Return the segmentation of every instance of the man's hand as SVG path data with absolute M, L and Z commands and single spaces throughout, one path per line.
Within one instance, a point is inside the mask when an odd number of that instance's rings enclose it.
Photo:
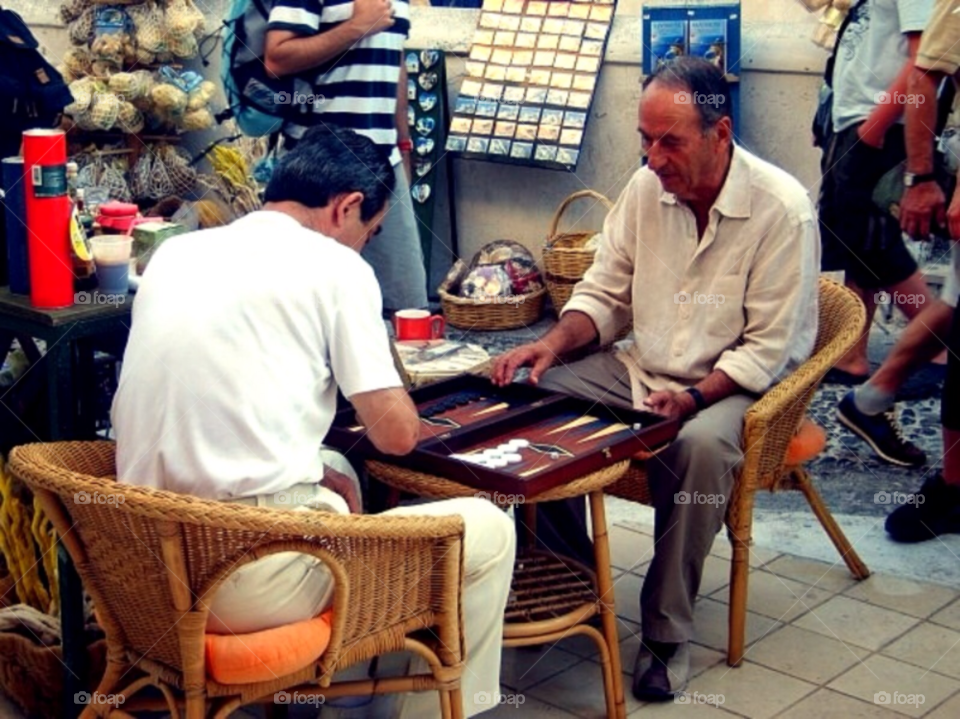
M 687 392 L 675 392 L 668 390 L 660 390 L 652 393 L 644 400 L 644 404 L 653 412 L 664 416 L 670 419 L 678 419 L 682 420 L 696 411 L 696 403 L 693 397 Z
M 946 197 L 936 181 L 927 181 L 913 187 L 906 188 L 902 197 L 900 205 L 900 216 L 901 226 L 904 232 L 917 239 L 925 239 L 929 236 L 931 228 L 931 216 L 940 227 L 946 226 Z
M 946 216 L 947 222 L 947 226 L 949 230 L 951 238 L 956 242 L 960 242 L 960 192 L 955 191 Z
M 879 124 L 868 120 L 860 124 L 857 129 L 857 134 L 861 142 L 875 149 L 882 149 L 884 136 L 878 131 Z
M 387 29 L 394 25 L 394 10 L 392 0 L 354 0 L 354 13 L 349 22 L 362 32 L 362 36 L 372 35 Z
M 324 466 L 324 474 L 322 479 L 320 485 L 329 489 L 341 496 L 346 502 L 351 514 L 362 514 L 362 509 L 359 497 L 357 494 L 355 486 L 351 479 L 345 475 L 334 470 L 328 466 Z
M 498 386 L 504 386 L 512 382 L 516 372 L 519 368 L 531 365 L 530 380 L 533 385 L 538 384 L 540 377 L 556 360 L 556 355 L 550 347 L 541 340 L 539 340 L 514 349 L 496 358 L 491 376 L 492 382 Z

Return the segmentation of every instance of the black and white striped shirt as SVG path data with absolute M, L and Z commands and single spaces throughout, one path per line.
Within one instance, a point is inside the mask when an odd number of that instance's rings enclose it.
M 403 46 L 410 29 L 408 0 L 393 0 L 395 23 L 388 29 L 361 39 L 341 55 L 298 75 L 296 84 L 301 95 L 315 95 L 313 105 L 301 104 L 297 110 L 322 114 L 322 121 L 351 129 L 370 138 L 389 152 L 393 165 L 402 161 L 397 147 L 396 108 Z M 306 36 L 328 31 L 352 17 L 354 6 L 353 0 L 273 0 L 267 28 L 287 30 Z M 289 121 L 284 128 L 284 133 L 298 139 L 307 127 Z

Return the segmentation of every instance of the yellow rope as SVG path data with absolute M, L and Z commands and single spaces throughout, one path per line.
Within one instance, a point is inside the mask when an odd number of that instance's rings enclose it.
M 56 552 L 52 550 L 52 530 L 47 528 L 48 523 L 36 507 L 31 508 L 23 504 L 14 492 L 13 479 L 6 472 L 4 466 L 0 462 L 0 548 L 11 576 L 15 582 L 15 588 L 18 600 L 48 614 L 58 603 L 55 595 L 52 599 L 41 572 L 41 567 L 49 579 L 56 596 Z

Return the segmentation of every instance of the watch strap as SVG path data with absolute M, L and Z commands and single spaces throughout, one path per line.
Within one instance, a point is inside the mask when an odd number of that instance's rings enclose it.
M 685 390 L 694 400 L 697 412 L 702 411 L 707 406 L 705 398 L 699 390 L 693 386 Z

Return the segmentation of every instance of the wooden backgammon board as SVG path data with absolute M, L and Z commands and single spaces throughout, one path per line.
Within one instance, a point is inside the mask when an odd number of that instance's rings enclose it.
M 652 451 L 676 437 L 680 423 L 652 413 L 612 407 L 523 384 L 496 387 L 486 378 L 464 375 L 411 392 L 421 418 L 420 442 L 411 454 L 401 457 L 378 454 L 350 407 L 339 411 L 324 443 L 352 456 L 375 459 L 455 481 L 480 490 L 532 496 L 628 458 L 642 450 Z

